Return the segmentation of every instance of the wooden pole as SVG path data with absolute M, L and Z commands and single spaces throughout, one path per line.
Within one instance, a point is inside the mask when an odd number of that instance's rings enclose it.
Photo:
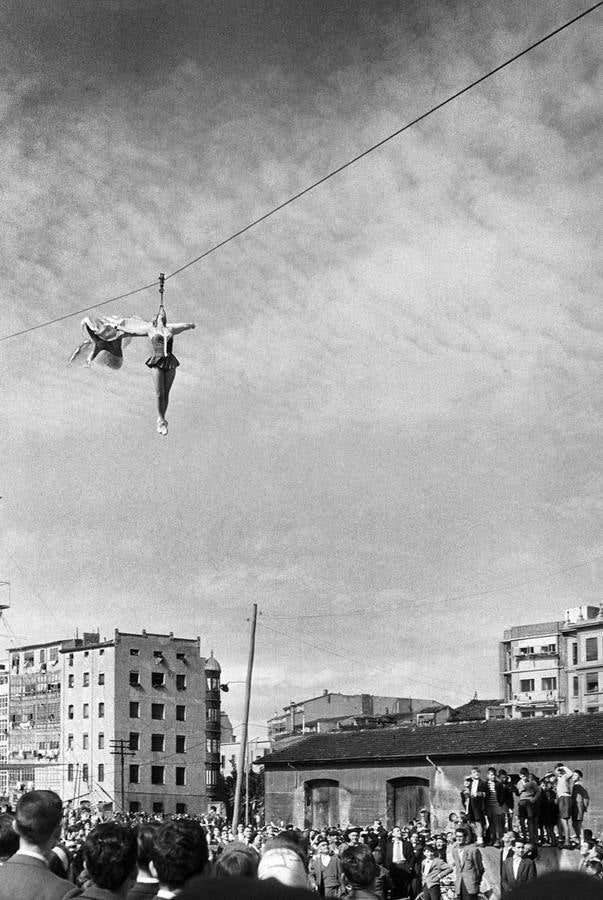
M 252 675 L 255 646 L 255 637 L 257 617 L 257 604 L 254 602 L 253 606 L 247 675 L 243 723 L 242 722 L 243 731 L 241 736 L 237 770 L 232 827 L 233 836 L 236 837 L 239 820 L 241 792 L 243 783 L 247 750 L 247 744 Z

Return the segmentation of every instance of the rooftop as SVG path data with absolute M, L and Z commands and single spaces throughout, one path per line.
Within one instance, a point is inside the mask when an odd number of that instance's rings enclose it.
M 502 700 L 498 699 L 480 699 L 474 698 L 467 703 L 454 709 L 450 717 L 449 722 L 456 722 L 481 721 L 486 720 L 486 708 L 494 706 L 500 706 Z
M 528 719 L 509 719 L 436 725 L 430 727 L 406 726 L 356 732 L 335 732 L 308 736 L 302 741 L 275 751 L 263 760 L 267 768 L 286 766 L 291 763 L 313 763 L 331 761 L 361 762 L 424 759 L 428 755 L 436 762 L 448 757 L 461 757 L 517 755 L 547 754 L 562 757 L 564 751 L 594 749 L 600 751 L 603 744 L 603 713 L 587 715 L 556 716 Z

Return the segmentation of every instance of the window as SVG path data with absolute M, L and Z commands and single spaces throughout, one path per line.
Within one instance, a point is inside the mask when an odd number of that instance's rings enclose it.
M 69 667 L 73 667 L 74 661 L 74 655 L 72 652 L 68 657 L 68 665 Z
M 161 672 L 151 672 L 151 681 L 152 687 L 157 688 L 165 686 L 165 673 Z
M 212 692 L 217 692 L 220 690 L 219 677 L 215 676 L 207 676 L 206 681 L 207 691 Z
M 140 768 L 138 764 L 129 764 L 129 783 L 135 784 L 139 784 L 139 770 Z
M 151 783 L 155 785 L 160 785 L 165 783 L 165 766 L 151 766 Z
M 219 753 L 220 749 L 220 740 L 213 738 L 206 738 L 206 753 Z
M 578 663 L 578 646 L 577 642 L 573 642 L 572 644 L 571 651 L 572 665 L 577 665 Z
M 130 718 L 140 718 L 140 706 L 139 702 L 134 701 L 129 703 L 129 714 Z
M 101 648 L 99 651 L 99 655 L 102 656 L 103 656 L 105 651 L 104 652 L 104 648 Z
M 165 743 L 165 736 L 162 734 L 151 734 L 151 750 L 154 752 L 163 752 Z
M 132 813 L 136 813 L 140 812 L 141 806 L 139 801 L 129 801 L 129 812 Z
M 152 810 L 154 814 L 163 814 L 164 812 L 164 806 L 163 802 L 159 801 L 157 801 L 152 803 Z
M 51 663 L 59 661 L 58 660 L 58 652 L 59 648 L 57 647 L 51 647 L 49 653 L 49 660 Z
M 90 673 L 88 672 L 84 672 L 83 675 L 83 687 L 88 687 L 90 684 Z
M 587 673 L 585 677 L 586 679 L 586 692 L 591 693 L 598 692 L 599 688 L 598 681 L 598 672 L 594 672 L 590 673 Z
M 104 733 L 99 733 L 98 736 L 98 749 L 104 749 L 105 745 Z
M 534 683 L 535 685 L 534 679 L 520 679 L 520 692 L 529 692 L 534 691 Z
M 186 767 L 176 767 L 175 772 L 175 782 L 177 786 L 186 786 Z
M 176 674 L 176 689 L 179 691 L 184 691 L 186 688 L 186 674 Z
M 84 658 L 88 658 L 89 656 L 89 651 L 85 651 L 83 655 L 84 655 Z
M 579 677 L 575 676 L 574 676 L 572 680 L 573 684 L 573 692 L 572 692 L 574 697 L 577 697 L 579 693 Z
M 556 690 L 557 686 L 557 677 L 543 677 L 541 683 L 541 689 L 544 691 L 551 691 Z
M 176 814 L 186 814 L 187 810 L 187 805 L 184 803 L 176 803 Z
M 129 652 L 130 654 L 130 656 L 137 657 L 138 657 L 140 653 L 139 649 L 135 648 L 130 648 Z
M 70 763 L 69 763 L 67 767 L 67 780 L 69 781 L 73 781 L 74 779 L 74 765 Z
M 73 688 L 74 686 L 74 674 L 69 674 L 68 677 L 68 688 Z
M 69 705 L 68 708 L 68 719 L 73 719 L 74 717 L 74 707 L 73 705 Z
M 98 771 L 97 778 L 98 782 L 103 782 L 104 780 L 104 764 L 100 763 L 99 765 L 98 763 Z
M 589 705 L 586 710 L 587 714 L 594 714 L 598 713 L 599 710 L 597 706 L 590 707 Z
M 598 659 L 598 641 L 597 637 L 588 637 L 585 641 L 585 657 L 586 661 L 594 661 Z
M 218 707 L 214 707 L 208 706 L 206 710 L 206 720 L 210 722 L 220 722 L 220 710 Z
M 176 735 L 176 753 L 186 753 L 186 736 L 182 735 Z
M 84 782 L 88 782 L 89 778 L 89 768 L 87 763 L 82 764 L 82 779 Z
M 153 652 L 153 655 L 156 661 L 162 661 L 164 657 L 162 651 L 158 650 Z
M 98 707 L 98 717 L 100 718 L 104 717 L 105 711 L 105 706 L 104 702 L 99 702 Z
M 218 772 L 210 769 L 206 769 L 205 776 L 206 774 L 206 786 L 213 786 L 217 785 L 218 776 Z
M 159 720 L 164 719 L 165 715 L 165 705 L 161 703 L 151 703 L 151 718 L 155 720 Z
M 532 711 L 521 711 L 520 716 L 522 718 L 533 718 L 535 717 L 535 713 L 532 709 Z
M 186 654 L 182 652 L 178 652 L 177 654 L 176 652 L 176 659 L 182 661 L 184 661 L 186 658 Z
M 84 750 L 88 750 L 89 748 L 89 735 L 85 732 L 82 736 L 82 749 Z
M 89 718 L 89 704 L 84 702 L 82 710 L 82 714 L 83 718 Z
M 140 748 L 140 734 L 138 733 L 131 732 L 129 736 L 129 749 L 132 751 L 138 751 Z
M 139 671 L 135 670 L 131 670 L 129 674 L 129 682 L 131 686 L 140 686 Z
M 72 734 L 68 734 L 67 739 L 67 750 L 72 750 L 73 748 L 74 735 Z
M 98 678 L 98 684 L 102 686 L 103 685 L 105 684 L 105 674 L 103 673 L 99 673 Z
M 176 721 L 186 721 L 186 707 L 183 705 L 176 705 Z

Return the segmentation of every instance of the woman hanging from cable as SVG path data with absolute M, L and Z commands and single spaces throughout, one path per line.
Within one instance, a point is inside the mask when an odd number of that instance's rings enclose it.
M 146 364 L 151 370 L 155 386 L 158 416 L 157 423 L 157 432 L 162 435 L 168 435 L 168 424 L 165 416 L 169 401 L 169 396 L 179 362 L 172 352 L 173 336 L 195 328 L 195 324 L 189 323 L 168 324 L 166 312 L 163 303 L 163 294 L 165 277 L 162 273 L 159 278 L 160 303 L 159 310 L 155 318 L 150 322 L 134 323 L 131 319 L 118 326 L 119 331 L 124 335 L 133 337 L 138 336 L 147 336 L 150 340 L 153 352 L 146 360 Z

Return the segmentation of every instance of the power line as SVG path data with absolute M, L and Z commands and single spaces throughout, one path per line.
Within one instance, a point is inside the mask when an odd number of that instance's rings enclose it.
M 325 183 L 433 114 L 518 60 L 594 11 L 603 4 L 603 0 L 598 2 L 528 46 L 475 80 L 388 135 L 276 206 L 165 276 L 169 280 L 223 247 Z M 108 304 L 140 293 L 158 285 L 158 280 L 148 284 L 89 306 L 9 334 L 0 336 L 0 341 L 23 335 Z

